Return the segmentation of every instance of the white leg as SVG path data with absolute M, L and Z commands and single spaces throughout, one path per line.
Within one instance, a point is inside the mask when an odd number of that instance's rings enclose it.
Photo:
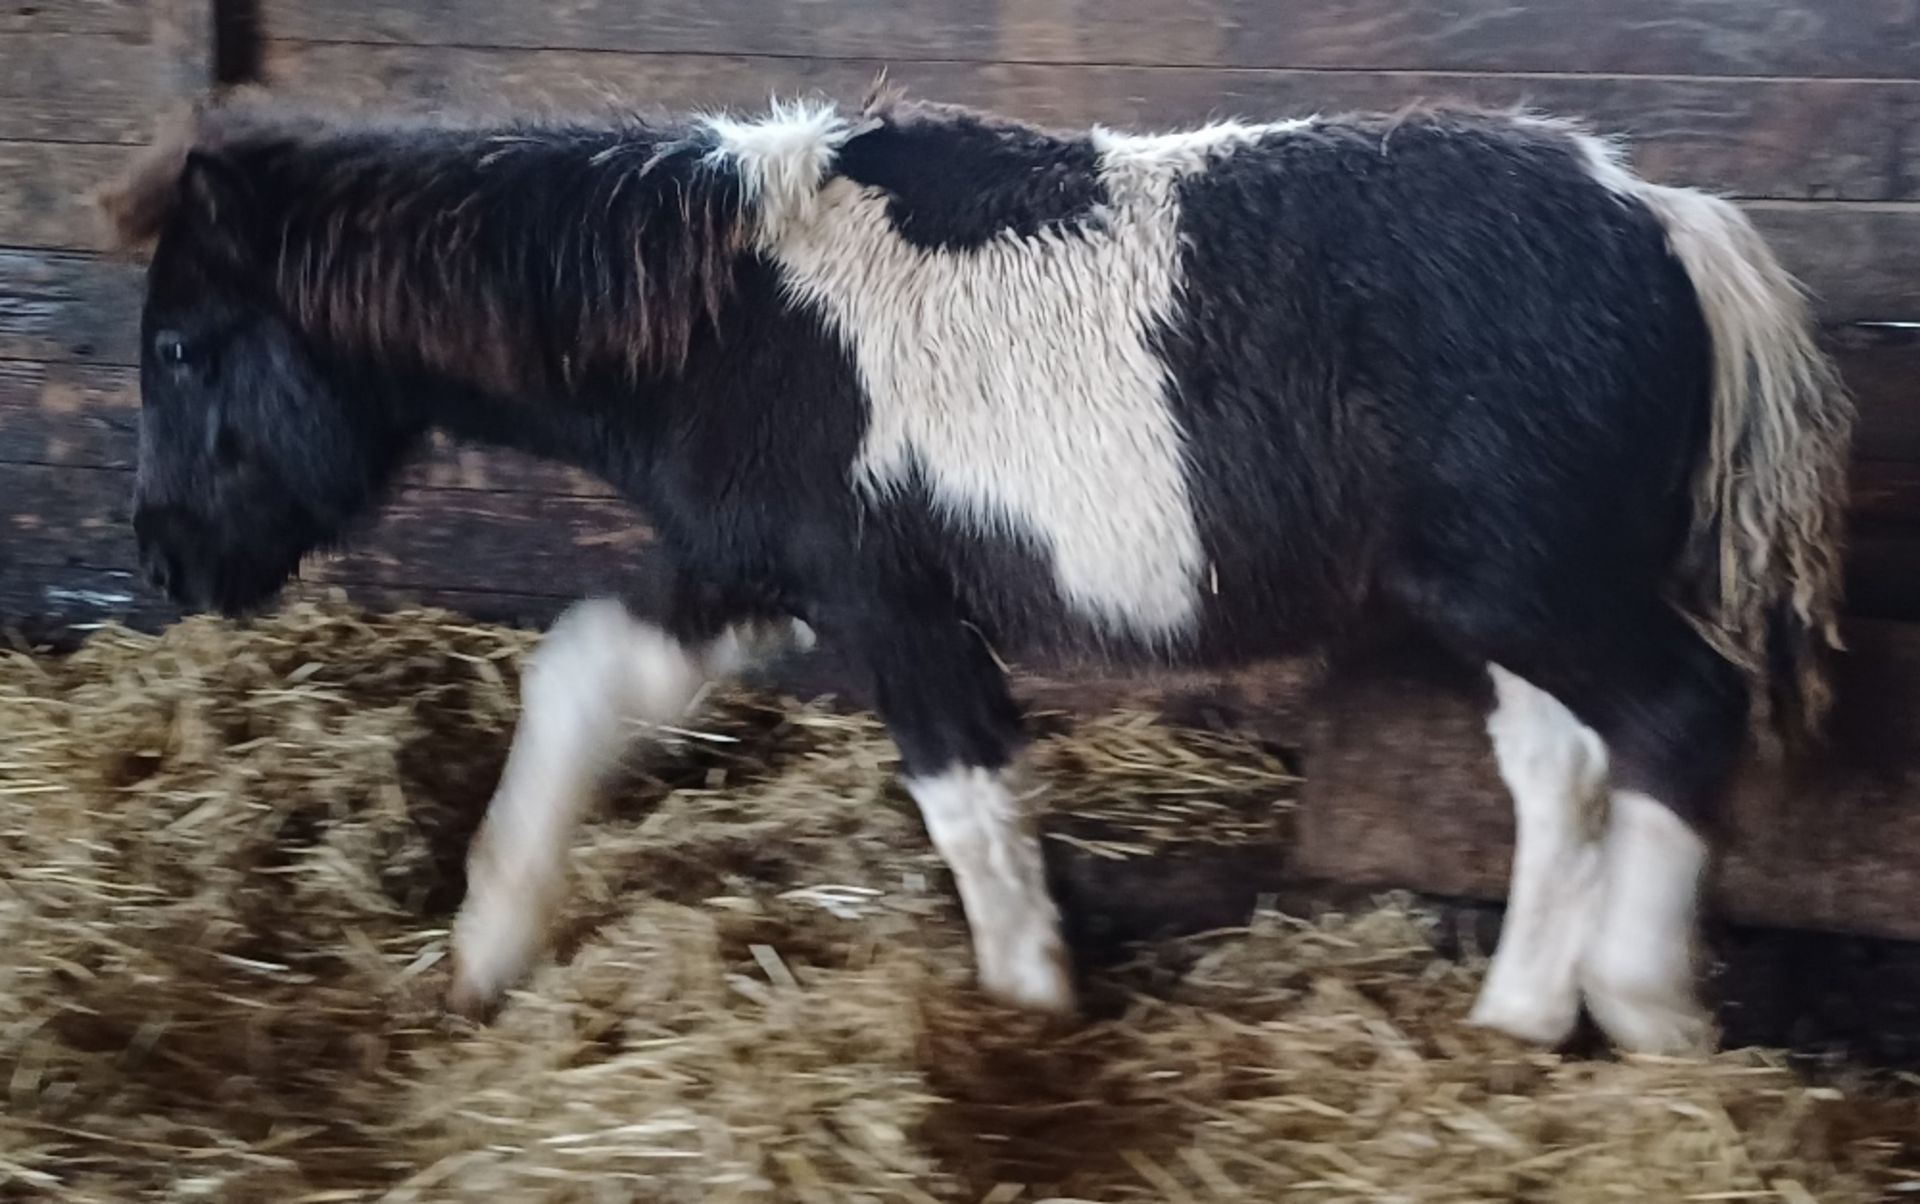
M 1616 791 L 1613 796 L 1605 842 L 1604 899 L 1598 931 L 1582 966 L 1582 984 L 1590 1012 L 1612 1041 L 1626 1051 L 1674 1055 L 1704 1052 L 1710 1040 L 1711 1019 L 1697 997 L 1695 950 L 1699 895 L 1708 857 L 1708 845 L 1689 824 L 1656 799 L 1634 791 Z
M 1013 1005 L 1046 1011 L 1071 1012 L 1075 1004 L 1068 952 L 1061 935 L 1059 913 L 1047 886 L 1040 842 L 1025 797 L 1011 788 L 1009 772 L 960 766 L 940 774 L 905 782 L 920 808 L 931 840 L 953 873 L 972 935 L 980 984 L 989 995 Z
M 1596 919 L 1603 867 L 1596 822 L 1605 798 L 1607 758 L 1603 742 L 1554 697 L 1496 665 L 1490 667 L 1499 702 L 1488 723 L 1502 777 L 1514 798 L 1516 835 L 1509 896 L 1498 947 L 1470 1021 L 1530 1041 L 1555 1045 L 1572 1033 L 1580 1005 L 1578 966 Z
M 523 712 L 500 783 L 469 854 L 467 895 L 457 919 L 453 939 L 454 979 L 449 1001 L 456 1010 L 475 1012 L 490 1006 L 539 953 L 564 892 L 566 853 L 574 831 L 594 797 L 603 776 L 616 765 L 641 724 L 670 722 L 680 717 L 710 680 L 736 672 L 748 656 L 745 633 L 731 631 L 704 647 L 686 647 L 657 627 L 633 619 L 617 601 L 599 599 L 574 606 L 556 622 L 533 659 L 522 688 Z

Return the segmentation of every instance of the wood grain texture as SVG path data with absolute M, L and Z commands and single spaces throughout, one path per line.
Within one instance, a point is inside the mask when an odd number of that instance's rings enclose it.
M 77 142 L 142 142 L 153 129 L 157 94 L 152 71 L 154 51 L 142 38 L 75 34 L 0 34 L 0 138 Z
M 88 191 L 117 174 L 133 152 L 132 147 L 34 142 L 0 141 L 0 245 L 60 250 L 97 248 L 101 243 L 101 230 L 86 198 Z
M 1861 205 L 1759 201 L 1747 205 L 1753 220 L 1785 265 L 1810 289 L 1823 322 L 1920 322 L 1920 203 Z
M 215 8 L 219 0 L 147 0 L 149 13 L 150 61 L 149 74 L 162 96 L 170 100 L 191 99 L 207 94 L 215 84 L 216 38 Z
M 0 633 L 17 633 L 24 639 L 68 646 L 92 627 L 111 622 L 154 631 L 180 619 L 182 613 L 145 585 L 131 570 L 67 566 L 36 577 L 0 571 Z M 540 627 L 551 621 L 571 599 L 558 595 L 529 594 L 497 589 L 479 592 L 448 588 L 409 588 L 357 582 L 346 586 L 297 584 L 288 591 L 288 600 L 345 596 L 360 605 L 379 610 L 426 606 L 443 608 L 482 621 Z
M 1858 405 L 1859 417 L 1854 448 L 1857 457 L 1899 461 L 1920 461 L 1920 327 L 1855 327 L 1829 328 L 1826 343 Z
M 137 371 L 129 367 L 0 359 L 0 462 L 90 468 L 131 469 L 136 460 L 139 399 Z M 613 498 L 609 486 L 583 472 L 516 453 L 456 444 L 438 437 L 402 477 L 401 486 L 494 493 Z
M 140 265 L 86 255 L 0 248 L 0 358 L 127 364 L 137 363 L 137 334 L 145 283 Z
M 1909 622 L 1920 621 L 1920 530 L 1909 524 L 1862 523 L 1849 532 L 1845 586 L 1845 612 L 1858 617 L 1877 620 Z
M 0 462 L 92 468 L 132 468 L 136 453 L 139 398 L 136 371 L 124 367 L 0 360 Z M 30 495 L 11 498 L 13 509 L 32 510 L 35 501 Z
M 312 562 L 302 573 L 309 581 L 371 583 L 385 586 L 528 592 L 528 583 L 539 582 L 536 592 L 571 596 L 618 588 L 647 557 L 653 537 L 643 518 L 621 502 L 606 498 L 484 493 L 419 487 L 402 492 L 379 513 L 376 524 L 352 541 L 350 552 Z M 137 563 L 130 526 L 132 474 L 125 470 L 0 463 L 0 497 L 28 500 L 0 512 L 0 574 L 42 580 L 67 567 L 131 571 Z
M 817 0 L 803 5 L 770 5 L 761 0 L 566 0 L 538 6 L 489 0 L 440 0 L 432 4 L 392 4 L 379 0 L 339 0 L 321 7 L 302 0 L 262 0 L 263 19 L 272 36 L 307 40 L 877 58 L 1197 66 L 1753 75 L 1914 77 L 1920 37 L 1920 4 L 1913 0 L 1619 0 L 1601 6 L 1582 0 L 1466 0 L 1440 5 L 1388 0 L 1198 0 L 1177 6 L 1154 0 L 905 0 L 881 6 L 860 0 Z
M 11 38 L 19 35 L 61 33 L 115 34 L 143 34 L 146 27 L 146 0 L 0 0 L 0 34 Z
M 1392 109 L 1413 101 L 1458 100 L 1500 106 L 1521 103 L 1590 120 L 1600 129 L 1632 138 L 1636 161 L 1651 177 L 1703 186 L 1737 196 L 1882 200 L 1920 198 L 1920 82 L 1456 75 L 1415 72 L 1169 69 L 958 62 L 891 64 L 890 78 L 927 97 L 991 107 L 1043 123 L 1152 126 L 1195 122 L 1225 114 L 1266 117 L 1358 109 Z M 619 96 L 661 106 L 715 105 L 762 106 L 770 90 L 785 94 L 816 91 L 855 102 L 884 64 L 881 60 L 474 49 L 469 47 L 349 46 L 273 41 L 266 46 L 267 77 L 291 91 L 368 103 L 459 106 L 528 103 L 594 105 Z
M 1853 651 L 1840 666 L 1831 747 L 1818 764 L 1795 773 L 1752 773 L 1727 807 L 1725 851 L 1712 894 L 1719 914 L 1727 920 L 1920 939 L 1920 864 L 1910 853 L 1920 846 L 1920 811 L 1910 804 L 1920 787 L 1920 627 L 1855 621 L 1846 630 Z M 1484 732 L 1484 706 L 1466 677 L 1414 670 L 1414 660 L 1399 653 L 1393 663 L 1346 669 L 1318 698 L 1305 761 L 1306 782 L 1295 871 L 1303 875 L 1485 899 L 1505 896 L 1513 823 Z

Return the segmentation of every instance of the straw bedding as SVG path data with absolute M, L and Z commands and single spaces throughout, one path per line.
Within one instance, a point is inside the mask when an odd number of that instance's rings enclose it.
M 872 719 L 741 690 L 716 697 L 702 718 L 642 759 L 577 843 L 576 888 L 555 959 L 485 1028 L 446 1018 L 438 1005 L 463 852 L 505 753 L 528 635 L 423 613 L 377 617 L 305 604 L 246 628 L 195 619 L 154 637 L 107 629 L 72 655 L 0 657 L 0 1198 L 91 1200 L 929 1201 L 1142 1200 L 1865 1200 L 1913 1189 L 1914 1097 L 1884 1083 L 1807 1082 L 1762 1050 L 1692 1064 L 1550 1057 L 1462 1024 L 1481 967 L 1440 956 L 1432 916 L 1406 900 L 1306 920 L 1261 912 L 1246 927 L 1159 942 L 1093 972 L 1091 1022 L 1052 1029 L 979 999 L 951 886 L 890 775 L 891 749 Z M 1055 824 L 1100 857 L 1151 856 L 1168 843 L 1244 840 L 1289 804 L 1295 784 L 1271 754 L 1250 743 L 1113 713 L 1079 717 L 1036 750 L 1054 777 Z

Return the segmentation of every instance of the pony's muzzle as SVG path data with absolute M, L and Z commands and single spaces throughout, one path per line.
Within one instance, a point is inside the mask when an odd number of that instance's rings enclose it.
M 177 507 L 141 507 L 135 513 L 133 523 L 141 571 L 150 586 L 177 602 L 183 600 L 180 595 L 186 584 L 179 551 L 189 538 L 191 523 Z

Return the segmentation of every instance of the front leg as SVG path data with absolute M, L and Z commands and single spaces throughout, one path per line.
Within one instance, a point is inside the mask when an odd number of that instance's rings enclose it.
M 734 674 L 752 658 L 754 631 L 742 625 L 725 626 L 716 616 L 687 614 L 663 627 L 637 620 L 617 600 L 597 599 L 571 607 L 552 627 L 531 663 L 522 686 L 523 711 L 501 780 L 469 853 L 467 892 L 453 932 L 453 979 L 448 1006 L 471 1015 L 489 1010 L 543 949 L 550 923 L 564 899 L 566 851 L 605 774 L 615 767 L 640 728 L 678 721 L 708 683 Z
M 870 624 L 866 652 L 874 673 L 878 705 L 901 751 L 904 784 L 919 807 L 931 841 L 953 875 L 971 933 L 980 985 L 988 995 L 1014 1006 L 1059 1013 L 1070 1012 L 1076 1007 L 1071 958 L 1061 934 L 1060 914 L 1049 890 L 1033 804 L 1038 792 L 1024 785 L 1014 763 L 1024 741 L 1020 714 L 1002 672 L 979 636 L 955 617 L 885 617 Z

